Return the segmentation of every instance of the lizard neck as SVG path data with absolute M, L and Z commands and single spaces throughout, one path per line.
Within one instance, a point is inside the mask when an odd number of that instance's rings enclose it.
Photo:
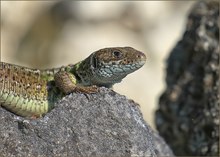
M 90 56 L 88 57 L 84 60 L 73 65 L 71 68 L 70 72 L 73 73 L 77 80 L 77 84 L 80 84 L 84 86 L 88 86 L 92 85 L 91 78 L 92 78 L 94 74 L 93 75 L 93 70 L 92 66 L 90 62 L 90 58 L 91 58 Z

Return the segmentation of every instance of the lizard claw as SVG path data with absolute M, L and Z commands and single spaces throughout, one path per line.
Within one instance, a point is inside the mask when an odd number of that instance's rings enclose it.
M 75 91 L 84 93 L 89 94 L 95 93 L 99 92 L 99 88 L 96 86 L 95 85 L 91 86 L 81 87 L 79 86 L 74 89 Z

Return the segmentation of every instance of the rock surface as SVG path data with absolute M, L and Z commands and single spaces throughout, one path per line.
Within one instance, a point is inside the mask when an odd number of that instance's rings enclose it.
M 0 156 L 8 156 L 6 157 L 16 156 L 96 156 L 173 156 L 172 152 L 161 137 L 149 127 L 144 120 L 137 104 L 123 96 L 120 95 L 109 89 L 101 88 L 99 93 L 88 95 L 77 93 L 70 94 L 57 103 L 54 109 L 42 118 L 34 120 L 31 120 L 19 117 L 1 108 L 0 109 Z
M 219 19 L 219 1 L 199 1 L 192 9 L 188 19 L 186 30 L 182 38 L 171 53 L 168 59 L 166 82 L 167 86 L 166 90 L 161 96 L 159 102 L 159 108 L 156 113 L 156 124 L 159 131 L 173 150 L 175 155 L 194 155 L 198 156 L 205 155 L 219 155 L 219 93 L 219 56 L 220 52 L 219 43 L 219 28 L 220 24 Z

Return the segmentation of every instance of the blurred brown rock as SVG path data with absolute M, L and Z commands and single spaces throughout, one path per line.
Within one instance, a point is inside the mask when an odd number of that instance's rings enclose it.
M 202 155 L 215 156 L 219 155 L 219 76 L 219 56 L 220 52 L 219 45 L 219 1 L 200 1 L 193 7 L 189 15 L 186 30 L 183 36 L 171 53 L 168 59 L 166 80 L 167 88 L 161 96 L 159 102 L 159 108 L 156 112 L 156 125 L 160 133 L 171 147 L 175 154 L 176 155 L 195 155 L 200 156 Z

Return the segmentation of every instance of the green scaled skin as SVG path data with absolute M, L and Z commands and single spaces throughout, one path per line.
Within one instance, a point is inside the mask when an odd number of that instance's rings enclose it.
M 98 86 L 112 87 L 116 83 L 120 82 L 127 75 L 135 71 L 144 65 L 146 58 L 145 54 L 130 47 L 113 47 L 111 48 L 104 48 L 92 53 L 91 55 L 84 60 L 76 64 L 65 66 L 60 68 L 45 70 L 40 70 L 23 67 L 2 62 L 0 62 L 0 105 L 10 111 L 20 116 L 26 117 L 37 118 L 42 116 L 51 110 L 56 102 L 67 94 L 72 92 L 93 93 L 98 92 Z

